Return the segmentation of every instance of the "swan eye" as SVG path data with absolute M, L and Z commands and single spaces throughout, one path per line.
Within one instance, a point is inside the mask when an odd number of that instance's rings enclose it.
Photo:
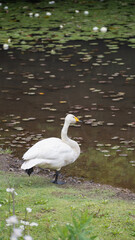
M 79 119 L 76 117 L 74 117 L 77 123 L 78 121 L 79 123 Z

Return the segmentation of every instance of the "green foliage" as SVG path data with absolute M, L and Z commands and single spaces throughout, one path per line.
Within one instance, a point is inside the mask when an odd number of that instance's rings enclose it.
M 94 240 L 96 238 L 97 240 L 96 236 L 90 236 L 93 227 L 90 225 L 92 220 L 93 216 L 88 214 L 88 211 L 86 211 L 83 213 L 76 213 L 74 210 L 72 220 L 72 224 L 68 224 L 68 223 L 63 227 L 59 228 L 59 235 L 58 235 L 60 240 Z
M 132 42 L 132 46 L 135 45 L 132 39 L 135 34 L 135 24 L 134 19 L 135 15 L 134 8 L 131 6 L 134 4 L 134 0 L 124 2 L 122 1 L 100 1 L 96 0 L 92 2 L 93 1 L 86 0 L 85 4 L 80 0 L 78 0 L 76 4 L 75 1 L 68 1 L 68 4 L 65 0 L 61 5 L 61 1 L 57 1 L 53 6 L 48 3 L 48 1 L 40 1 L 39 3 L 33 4 L 29 1 L 26 4 L 24 1 L 20 1 L 15 4 L 8 2 L 8 13 L 0 6 L 0 16 L 1 20 L 0 25 L 0 35 L 1 33 L 0 43 L 7 43 L 9 38 L 11 38 L 10 47 L 14 47 L 21 48 L 23 51 L 35 46 L 38 40 L 46 41 L 50 40 L 53 41 L 66 42 L 69 40 L 83 40 L 100 39 L 104 38 L 109 39 L 113 39 L 113 38 L 121 40 L 127 38 L 127 41 Z M 93 27 L 97 26 L 99 29 L 104 26 L 107 26 L 108 30 L 105 34 L 100 32 L 100 30 L 96 32 L 93 31 Z M 46 11 L 50 12 L 52 16 L 46 16 Z M 85 16 L 84 11 L 89 11 L 89 15 Z M 33 13 L 33 17 L 28 16 L 30 12 Z M 39 17 L 34 16 L 35 13 L 39 13 Z M 77 9 L 79 12 L 75 13 Z M 42 50 L 45 48 L 41 46 Z M 62 28 L 59 26 L 62 25 Z
M 5 226 L 5 222 L 4 221 L 0 221 L 0 240 L 3 240 L 3 237 L 1 237 L 2 235 L 3 230 L 4 231 Z

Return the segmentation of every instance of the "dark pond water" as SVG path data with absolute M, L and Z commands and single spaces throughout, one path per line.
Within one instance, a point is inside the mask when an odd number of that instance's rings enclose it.
M 80 158 L 73 164 L 63 169 L 62 172 L 68 176 L 76 176 L 102 183 L 129 188 L 134 191 L 135 187 L 135 93 L 135 77 L 134 62 L 135 50 L 129 47 L 124 43 L 117 43 L 118 49 L 108 49 L 108 40 L 94 42 L 70 42 L 64 46 L 57 45 L 55 52 L 50 48 L 45 48 L 44 52 L 32 51 L 28 51 L 22 52 L 18 50 L 12 50 L 4 51 L 1 47 L 0 56 L 0 125 L 0 144 L 1 148 L 11 148 L 15 155 L 21 158 L 22 154 L 34 143 L 43 138 L 54 136 L 60 137 L 60 133 L 65 115 L 70 112 L 83 119 L 83 124 L 70 127 L 69 131 L 69 135 L 80 143 L 82 152 Z

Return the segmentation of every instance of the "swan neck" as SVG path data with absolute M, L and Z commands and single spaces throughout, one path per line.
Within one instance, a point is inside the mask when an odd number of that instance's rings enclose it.
M 65 122 L 61 132 L 61 137 L 62 141 L 69 145 L 74 151 L 75 152 L 77 157 L 79 156 L 80 152 L 80 148 L 77 142 L 69 138 L 67 134 L 68 130 L 70 124 L 69 124 L 66 122 Z
M 66 122 L 65 122 L 61 132 L 61 137 L 62 141 L 67 142 L 69 140 L 71 139 L 67 136 L 68 129 L 69 127 L 69 124 Z

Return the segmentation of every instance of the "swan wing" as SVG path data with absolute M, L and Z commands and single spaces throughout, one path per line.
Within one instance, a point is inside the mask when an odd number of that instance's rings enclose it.
M 62 139 L 56 138 L 48 138 L 43 140 L 42 140 L 33 145 L 23 156 L 23 160 L 27 160 L 25 161 L 36 159 L 52 160 L 63 159 L 68 158 L 72 156 L 73 152 L 72 148 L 61 140 Z

